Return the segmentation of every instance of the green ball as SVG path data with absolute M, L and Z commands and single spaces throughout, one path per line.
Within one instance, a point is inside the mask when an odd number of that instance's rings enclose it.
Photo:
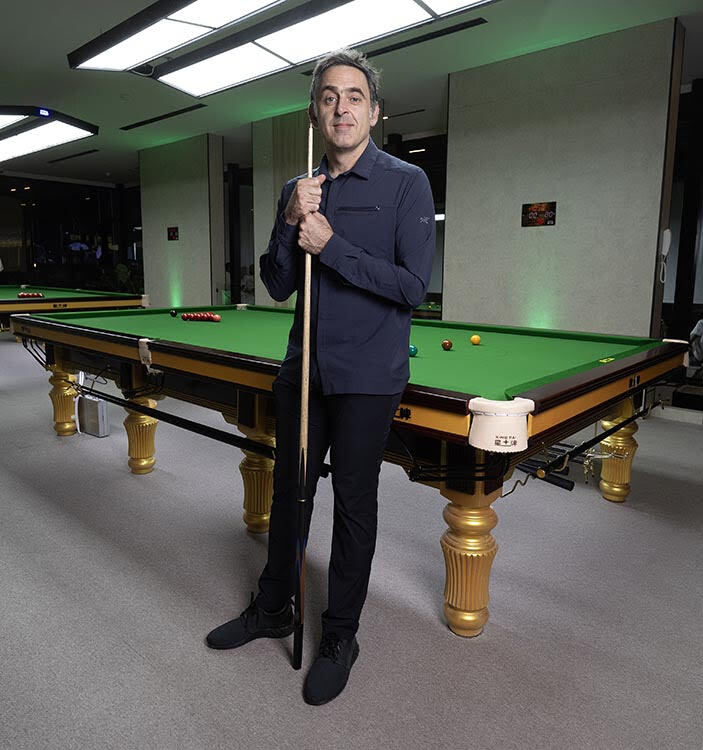
M 414 345 L 410 345 L 409 348 L 409 355 L 410 357 L 414 357 L 416 356 L 418 352 L 418 348 Z

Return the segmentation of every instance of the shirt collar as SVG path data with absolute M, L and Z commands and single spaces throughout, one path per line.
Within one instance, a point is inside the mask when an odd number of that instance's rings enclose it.
M 366 148 L 352 168 L 348 170 L 345 174 L 353 173 L 364 179 L 369 179 L 373 168 L 378 157 L 379 151 L 372 139 L 370 138 Z M 326 153 L 322 158 L 317 173 L 323 174 L 330 180 L 329 168 Z

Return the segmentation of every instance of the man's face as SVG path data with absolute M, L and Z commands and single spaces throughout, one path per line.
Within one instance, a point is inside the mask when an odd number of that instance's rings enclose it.
M 352 151 L 366 141 L 372 128 L 377 122 L 379 111 L 377 104 L 371 112 L 370 92 L 366 77 L 362 71 L 352 66 L 336 65 L 324 71 L 317 100 L 317 114 L 311 109 L 311 117 L 314 125 L 318 127 L 326 143 L 327 148 L 340 152 Z

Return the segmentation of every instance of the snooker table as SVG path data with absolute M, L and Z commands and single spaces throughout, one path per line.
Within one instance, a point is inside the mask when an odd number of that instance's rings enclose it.
M 607 499 L 621 502 L 628 494 L 637 425 L 633 420 L 617 430 L 617 425 L 635 413 L 633 399 L 642 395 L 645 389 L 682 366 L 688 345 L 644 338 L 426 320 L 412 323 L 411 341 L 420 351 L 411 360 L 411 378 L 395 417 L 384 458 L 407 469 L 411 477 L 437 489 L 448 502 L 443 514 L 448 527 L 441 540 L 446 566 L 444 610 L 450 630 L 462 636 L 478 636 L 488 618 L 489 578 L 497 547 L 491 532 L 498 521 L 492 505 L 503 493 L 503 486 L 519 463 L 597 421 L 616 431 L 601 443 L 606 451 L 599 488 Z M 273 447 L 275 432 L 271 388 L 284 354 L 293 312 L 289 309 L 240 306 L 210 308 L 222 315 L 222 323 L 182 321 L 179 314 L 196 308 L 179 308 L 175 318 L 165 309 L 57 313 L 13 316 L 12 328 L 50 372 L 55 431 L 63 437 L 74 433 L 75 372 L 84 371 L 112 379 L 134 408 L 126 404 L 129 465 L 134 474 L 153 470 L 156 418 L 137 410 L 141 407 L 155 408 L 159 399 L 168 396 L 219 411 L 247 437 Z M 534 405 L 524 420 L 526 443 L 516 452 L 500 453 L 471 445 L 472 399 L 477 396 L 494 400 L 497 409 L 522 397 Z M 247 450 L 240 468 L 244 484 L 244 521 L 251 532 L 264 532 L 268 529 L 273 460 Z M 448 338 L 454 343 L 451 351 L 442 350 L 441 341 Z M 468 343 L 473 333 L 482 336 L 479 346 Z
M 413 309 L 412 316 L 413 318 L 426 319 L 441 319 L 442 315 L 442 304 L 435 302 L 424 302 Z
M 0 285 L 0 330 L 9 329 L 9 318 L 10 314 L 77 310 L 88 311 L 110 309 L 128 309 L 148 306 L 148 299 L 146 295 L 119 293 L 89 290 L 57 288 L 25 285 Z M 41 293 L 43 297 L 18 297 L 22 293 Z

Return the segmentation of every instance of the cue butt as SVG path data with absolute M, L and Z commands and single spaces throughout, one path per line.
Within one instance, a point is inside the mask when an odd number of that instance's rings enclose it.
M 302 655 L 303 633 L 303 624 L 302 623 L 295 625 L 294 634 L 294 641 L 292 665 L 295 670 L 300 670 L 302 665 Z

